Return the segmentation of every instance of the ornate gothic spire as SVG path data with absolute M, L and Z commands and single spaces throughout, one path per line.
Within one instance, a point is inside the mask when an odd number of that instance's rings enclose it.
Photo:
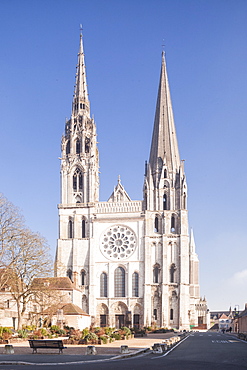
M 82 33 L 80 35 L 80 42 L 78 56 L 78 61 L 76 75 L 75 87 L 74 94 L 73 103 L 72 114 L 75 115 L 79 113 L 84 113 L 85 111 L 89 113 L 90 106 L 88 98 L 87 84 L 86 79 L 86 71 L 83 46 Z
M 162 169 L 162 165 L 166 163 L 168 170 L 177 173 L 179 170 L 180 164 L 180 160 L 177 140 L 173 114 L 172 105 L 168 80 L 164 52 L 162 52 L 162 62 L 158 94 L 152 140 L 149 162 L 152 173 L 158 172 Z

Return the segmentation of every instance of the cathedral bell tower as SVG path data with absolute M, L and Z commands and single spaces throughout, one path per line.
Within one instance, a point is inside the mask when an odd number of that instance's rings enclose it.
M 146 166 L 146 171 L 144 183 L 144 196 L 143 207 L 146 217 L 146 227 L 147 233 L 145 250 L 147 263 L 153 253 L 153 261 L 154 277 L 150 287 L 146 284 L 146 291 L 150 298 L 151 306 L 146 305 L 146 310 L 153 313 L 157 326 L 165 326 L 177 328 L 182 327 L 189 328 L 190 294 L 189 288 L 190 278 L 189 234 L 188 225 L 188 214 L 186 202 L 187 194 L 187 187 L 183 163 L 180 159 L 169 86 L 164 52 L 163 51 L 160 77 L 152 138 L 149 161 Z M 156 253 L 152 252 L 155 247 Z
M 96 127 L 94 121 L 90 116 L 90 104 L 88 96 L 86 77 L 86 72 L 83 47 L 82 34 L 80 34 L 80 42 L 76 75 L 75 88 L 72 106 L 72 111 L 71 118 L 65 122 L 65 134 L 62 138 L 61 178 L 61 204 L 72 204 L 79 203 L 84 204 L 98 202 L 99 184 L 98 176 L 99 168 L 98 151 L 96 141 Z
M 164 52 L 162 54 L 162 62 L 159 87 L 156 108 L 151 148 L 149 162 L 146 167 L 145 181 L 144 186 L 144 206 L 145 210 L 160 211 L 186 209 L 187 188 L 183 164 L 180 160 L 174 120 L 168 80 Z

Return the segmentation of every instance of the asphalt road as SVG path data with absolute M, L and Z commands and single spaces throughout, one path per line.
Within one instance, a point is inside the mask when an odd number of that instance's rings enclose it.
M 66 364 L 60 365 L 41 365 L 37 366 L 33 365 L 29 366 L 19 365 L 0 365 L 0 370 L 6 369 L 11 370 L 35 369 L 40 370 L 68 369 L 73 370 L 112 369 L 117 369 L 140 370 L 147 369 L 198 370 L 206 369 L 211 370 L 238 370 L 247 369 L 247 342 L 240 341 L 233 336 L 209 332 L 205 333 L 196 332 L 190 335 L 170 351 L 162 355 L 151 354 L 115 361 L 91 362 L 75 365 L 70 365 Z

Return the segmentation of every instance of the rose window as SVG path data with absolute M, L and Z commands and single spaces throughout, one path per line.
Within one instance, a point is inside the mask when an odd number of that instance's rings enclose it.
M 100 245 L 101 251 L 106 258 L 116 260 L 125 259 L 131 256 L 135 250 L 136 246 L 136 238 L 134 232 L 129 228 L 125 226 L 115 226 L 107 229 L 102 236 Z

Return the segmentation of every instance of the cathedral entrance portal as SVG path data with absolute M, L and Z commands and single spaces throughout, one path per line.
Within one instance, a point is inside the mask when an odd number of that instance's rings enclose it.
M 125 326 L 125 316 L 123 315 L 115 315 L 115 325 L 116 329 L 120 329 L 121 327 Z
M 128 311 L 128 307 L 122 302 L 117 302 L 112 305 L 112 313 L 115 317 L 115 325 L 116 329 L 118 329 L 124 326 L 126 326 L 126 316 Z M 113 324 L 114 326 L 114 323 Z

